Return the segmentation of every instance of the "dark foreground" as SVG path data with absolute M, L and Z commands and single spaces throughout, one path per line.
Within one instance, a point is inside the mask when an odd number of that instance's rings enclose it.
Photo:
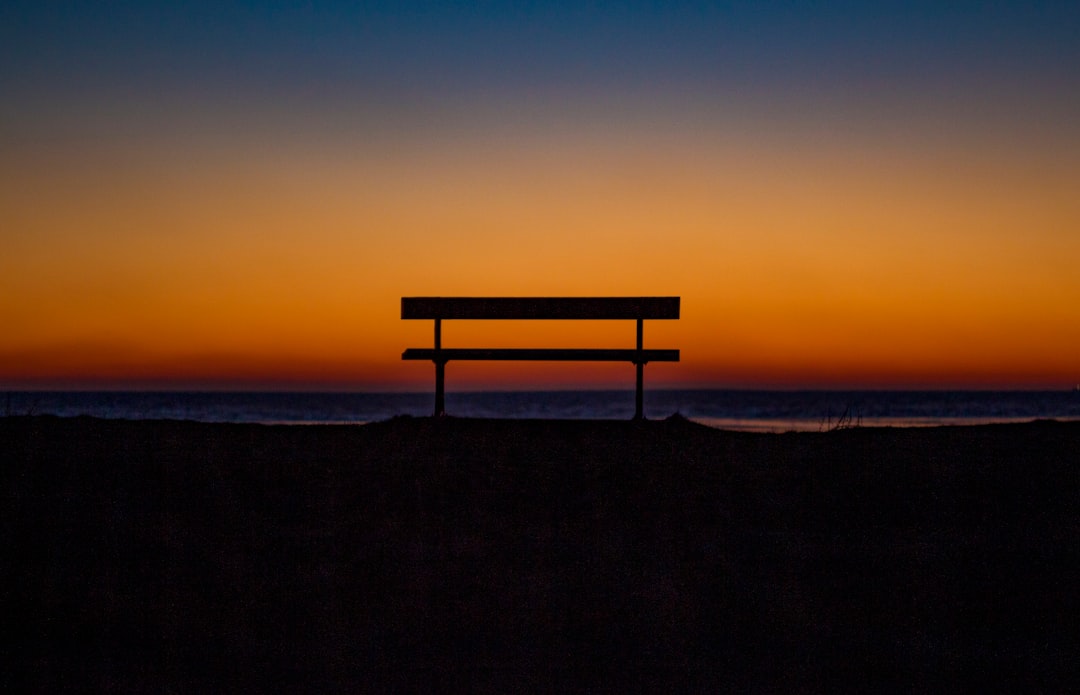
M 1077 674 L 1080 559 L 1080 423 L 765 435 L 718 432 L 680 420 L 644 423 L 401 419 L 362 427 L 281 427 L 18 417 L 0 419 L 4 638 L 0 689 L 56 691 L 627 691 L 975 691 L 987 686 L 1038 693 Z

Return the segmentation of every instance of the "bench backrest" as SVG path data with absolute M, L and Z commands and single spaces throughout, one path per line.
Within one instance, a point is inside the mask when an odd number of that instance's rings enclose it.
M 680 297 L 402 297 L 401 302 L 401 319 L 545 319 L 558 320 L 573 319 L 610 320 L 641 319 L 679 319 Z

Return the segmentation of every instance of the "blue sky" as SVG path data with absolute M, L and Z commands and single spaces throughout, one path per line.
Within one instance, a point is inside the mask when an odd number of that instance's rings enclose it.
M 916 3 L 796 2 L 774 3 L 407 3 L 280 2 L 276 3 L 8 2 L 0 12 L 4 82 L 15 88 L 56 92 L 86 88 L 153 91 L 183 88 L 269 90 L 515 90 L 537 85 L 602 89 L 645 88 L 662 84 L 714 86 L 755 83 L 778 89 L 808 83 L 823 89 L 916 89 L 921 85 L 1003 84 L 1018 88 L 1066 89 L 1080 78 L 1080 9 L 1076 3 Z

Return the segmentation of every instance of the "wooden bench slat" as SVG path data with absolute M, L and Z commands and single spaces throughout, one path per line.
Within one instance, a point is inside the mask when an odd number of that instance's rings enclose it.
M 647 319 L 679 319 L 680 297 L 670 297 L 403 297 L 401 301 L 401 319 L 549 319 L 553 320 L 576 319 L 604 320 Z
M 571 361 L 678 362 L 680 358 L 679 350 L 671 349 L 567 349 L 475 348 L 453 348 L 437 350 L 430 348 L 408 348 L 402 355 L 402 360 L 435 360 L 437 355 L 444 360 L 502 360 L 525 361 Z

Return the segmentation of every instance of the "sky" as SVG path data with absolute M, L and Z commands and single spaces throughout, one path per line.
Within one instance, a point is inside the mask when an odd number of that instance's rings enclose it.
M 430 390 L 432 366 L 399 359 L 404 348 L 431 345 L 432 322 L 400 320 L 402 296 L 681 296 L 681 320 L 646 323 L 645 347 L 681 349 L 682 362 L 647 367 L 648 386 L 685 388 L 1070 388 L 1080 381 L 1080 7 L 1076 2 L 648 2 L 23 2 L 8 0 L 0 11 L 0 389 L 100 388 Z M 632 322 L 447 322 L 444 346 L 633 347 Z M 631 387 L 632 365 L 451 362 L 448 389 Z

